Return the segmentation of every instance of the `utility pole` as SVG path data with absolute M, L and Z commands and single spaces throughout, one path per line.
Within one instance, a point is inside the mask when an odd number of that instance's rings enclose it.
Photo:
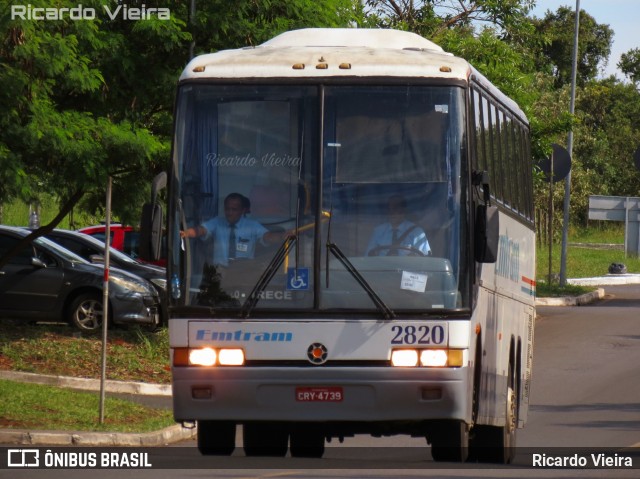
M 566 285 L 566 278 L 567 246 L 568 238 L 569 216 L 571 177 L 571 171 L 568 172 L 565 183 L 563 226 L 561 252 L 560 279 L 560 286 L 563 287 Z M 578 44 L 579 36 L 580 0 L 576 0 L 573 58 L 572 71 L 571 97 L 570 102 L 570 114 L 572 118 L 575 110 L 575 97 L 577 70 Z M 570 157 L 573 157 L 572 151 L 573 145 L 573 127 L 571 127 L 568 136 L 568 143 L 567 148 Z
M 192 36 L 194 33 L 195 20 L 196 12 L 196 0 L 191 0 L 190 5 L 189 22 L 192 28 Z M 194 57 L 195 45 L 195 39 L 192 39 L 189 50 L 189 59 L 192 59 Z
M 112 190 L 112 178 L 110 175 L 108 179 L 106 197 L 106 208 L 105 212 L 106 218 L 105 244 L 104 267 L 102 325 L 102 346 L 100 384 L 99 417 L 99 423 L 104 425 L 105 413 L 105 398 L 106 374 L 107 352 L 108 330 L 108 323 L 109 285 L 110 251 L 110 226 Z

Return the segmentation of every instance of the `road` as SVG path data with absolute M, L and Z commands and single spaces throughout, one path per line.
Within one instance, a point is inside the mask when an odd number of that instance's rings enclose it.
M 90 475 L 95 478 L 139 478 L 212 477 L 216 478 L 279 477 L 359 477 L 393 478 L 402 477 L 494 477 L 517 478 L 570 477 L 640 477 L 640 457 L 640 285 L 605 287 L 606 297 L 596 304 L 578 307 L 539 307 L 536 327 L 532 397 L 528 423 L 525 429 L 519 430 L 518 445 L 522 450 L 515 465 L 487 468 L 471 465 L 461 468 L 447 468 L 432 462 L 423 440 L 399 437 L 378 439 L 363 436 L 347 440 L 343 446 L 328 447 L 324 459 L 262 458 L 245 458 L 239 448 L 232 458 L 199 457 L 193 441 L 162 449 L 163 457 L 154 459 L 155 466 L 174 467 L 179 465 L 182 469 L 126 470 L 93 470 Z M 634 469 L 551 469 L 531 468 L 529 452 L 536 451 L 547 454 L 587 454 L 597 448 L 623 448 L 635 445 L 633 459 Z M 63 478 L 86 477 L 87 471 L 46 471 L 46 475 L 30 471 L 12 470 L 10 476 L 0 469 L 0 477 L 24 478 L 29 477 Z
M 533 386 L 529 422 L 518 441 L 520 446 L 578 446 L 595 447 L 640 445 L 640 285 L 605 287 L 606 298 L 592 305 L 568 308 L 538 307 L 535 336 Z

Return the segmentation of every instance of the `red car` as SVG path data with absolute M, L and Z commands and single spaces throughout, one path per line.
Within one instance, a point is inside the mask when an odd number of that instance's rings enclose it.
M 139 244 L 139 233 L 134 231 L 133 227 L 116 223 L 110 225 L 110 245 L 130 256 L 136 258 L 138 254 Z M 98 225 L 78 229 L 79 232 L 90 235 L 102 241 L 105 241 L 106 225 Z
M 116 223 L 110 225 L 110 245 L 114 248 L 119 250 L 131 257 L 140 261 L 143 261 L 139 256 L 139 249 L 140 233 L 134 229 L 134 227 Z M 98 225 L 78 229 L 79 232 L 95 237 L 101 241 L 105 240 L 106 225 Z M 158 261 L 153 263 L 161 266 L 166 266 L 166 259 L 163 258 Z

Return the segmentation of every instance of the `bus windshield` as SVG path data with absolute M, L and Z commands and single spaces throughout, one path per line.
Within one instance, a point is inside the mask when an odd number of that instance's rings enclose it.
M 182 247 L 173 247 L 170 269 L 179 282 L 179 291 L 172 292 L 173 305 L 257 312 L 280 310 L 326 312 L 348 310 L 376 313 L 381 307 L 394 313 L 457 310 L 469 307 L 469 270 L 467 173 L 462 156 L 465 150 L 463 89 L 451 86 L 289 85 L 212 85 L 184 83 L 179 90 L 173 158 L 173 197 L 175 217 L 170 220 L 170 240 Z

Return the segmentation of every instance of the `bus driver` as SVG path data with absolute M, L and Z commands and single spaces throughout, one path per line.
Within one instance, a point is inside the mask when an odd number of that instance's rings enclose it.
M 430 254 L 431 250 L 425 232 L 417 225 L 406 218 L 406 212 L 407 206 L 405 198 L 400 195 L 394 195 L 389 198 L 387 207 L 388 217 L 388 221 L 379 225 L 374 229 L 365 254 L 367 256 L 403 256 L 412 254 L 412 250 L 417 251 L 425 256 Z
M 285 232 L 271 232 L 259 222 L 245 216 L 248 211 L 248 199 L 239 193 L 231 193 L 224 199 L 224 217 L 217 216 L 195 227 L 191 227 L 179 232 L 181 238 L 205 237 L 205 239 L 214 236 L 214 253 L 213 264 L 227 266 L 230 260 L 241 258 L 254 258 L 257 240 L 264 244 L 283 240 L 291 233 Z

